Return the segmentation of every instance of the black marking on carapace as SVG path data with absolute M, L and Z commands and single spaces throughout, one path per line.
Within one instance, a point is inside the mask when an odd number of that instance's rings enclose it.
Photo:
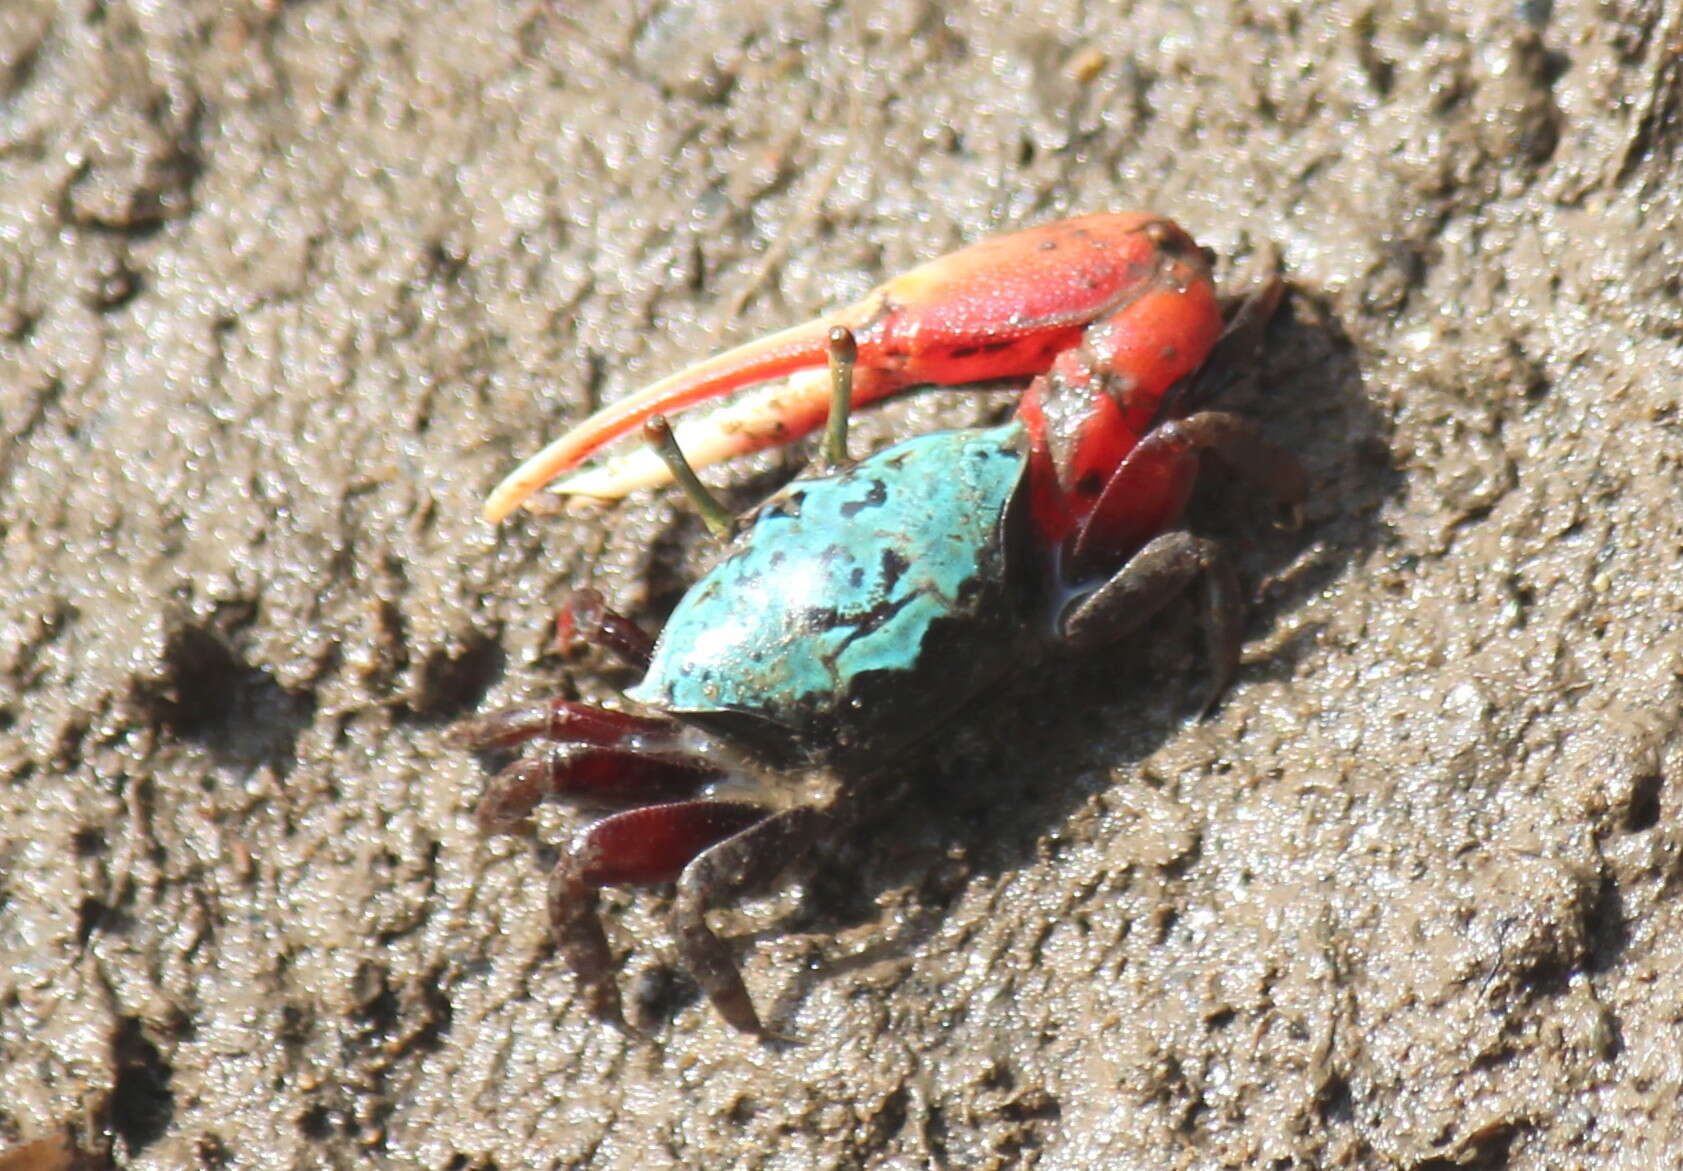
M 884 593 L 893 590 L 910 563 L 897 549 L 886 548 L 882 551 L 881 560 Z
M 800 515 L 805 498 L 805 492 L 799 489 L 795 489 L 782 496 L 776 497 L 766 503 L 764 510 L 765 515 L 781 517 L 796 518 Z
M 879 508 L 885 504 L 888 498 L 887 486 L 882 479 L 872 479 L 864 497 L 840 505 L 838 510 L 841 515 L 850 519 L 867 509 Z
M 897 598 L 883 600 L 862 613 L 850 617 L 849 632 L 840 645 L 823 657 L 839 677 L 839 669 L 835 666 L 843 652 L 856 642 L 878 631 L 921 595 L 919 591 L 913 591 Z

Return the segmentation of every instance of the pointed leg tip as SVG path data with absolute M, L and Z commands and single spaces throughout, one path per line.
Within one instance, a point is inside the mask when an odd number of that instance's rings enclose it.
M 480 833 L 487 836 L 509 835 L 519 837 L 531 837 L 536 835 L 536 827 L 529 811 L 518 813 L 510 811 L 508 799 L 495 792 L 484 795 L 475 810 L 475 821 Z
M 470 717 L 455 722 L 444 729 L 442 735 L 445 743 L 455 748 L 470 750 L 477 750 L 486 735 L 482 717 Z
M 1223 695 L 1219 690 L 1207 696 L 1194 715 L 1194 722 L 1201 724 L 1208 722 L 1212 714 L 1218 706 Z
M 617 985 L 610 979 L 583 983 L 582 989 L 590 1015 L 595 1019 L 614 1028 L 627 1036 L 639 1037 L 643 1035 L 629 1023 L 624 1014 L 622 1002 Z
M 1195 722 L 1206 723 L 1225 700 L 1233 684 L 1238 672 L 1239 664 L 1236 657 L 1232 662 L 1218 665 L 1225 668 L 1216 675 L 1195 715 Z
M 792 1034 L 767 1027 L 750 1004 L 727 1010 L 722 1006 L 718 1006 L 721 1015 L 734 1030 L 763 1044 L 774 1046 L 799 1046 L 805 1044 L 804 1040 Z

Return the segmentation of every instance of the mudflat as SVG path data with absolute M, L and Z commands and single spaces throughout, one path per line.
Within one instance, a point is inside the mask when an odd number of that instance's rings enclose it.
M 1678 1003 L 1683 1002 L 1683 417 L 1683 81 L 1677 4 L 1211 5 L 927 4 L 113 3 L 7 0 L 0 12 L 0 1142 L 0 1166 L 255 1167 L 1651 1168 L 1683 1163 Z M 454 719 L 567 686 L 602 697 L 635 680 L 606 663 L 567 664 L 549 648 L 553 607 L 578 584 L 655 626 L 712 553 L 705 531 L 674 493 L 486 527 L 478 503 L 513 462 L 592 409 L 708 352 L 811 316 L 960 243 L 1069 214 L 1130 207 L 1170 215 L 1214 251 L 1235 290 L 1274 247 L 1292 288 L 1238 408 L 1300 454 L 1314 485 L 1301 531 L 1278 535 L 1211 484 L 1195 515 L 1236 540 L 1254 602 L 1244 667 L 1222 705 L 1197 723 L 1203 652 L 1190 603 L 1108 656 L 1017 679 L 942 736 L 895 797 L 806 860 L 790 890 L 716 915 L 770 1024 L 803 1043 L 762 1046 L 723 1026 L 676 967 L 665 891 L 611 892 L 604 913 L 646 1040 L 593 1021 L 547 938 L 543 874 L 578 813 L 545 808 L 534 841 L 481 838 L 472 821 L 487 766 L 446 743 Z M 856 420 L 854 446 L 999 418 L 1009 395 L 918 395 Z M 795 457 L 769 453 L 711 475 L 742 506 L 776 486 Z

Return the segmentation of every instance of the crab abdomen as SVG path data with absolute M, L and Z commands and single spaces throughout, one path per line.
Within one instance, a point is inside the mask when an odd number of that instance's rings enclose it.
M 719 730 L 775 759 L 831 760 L 900 747 L 999 675 L 1017 650 L 1017 610 L 1025 603 L 1015 575 L 1013 508 L 1025 464 L 1020 424 L 935 434 L 909 439 L 834 475 L 794 482 L 764 506 L 721 563 L 688 591 L 665 626 L 644 681 L 628 697 Z

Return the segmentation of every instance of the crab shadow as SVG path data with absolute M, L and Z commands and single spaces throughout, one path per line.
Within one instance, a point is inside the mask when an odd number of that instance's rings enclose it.
M 1049 657 L 1020 672 L 856 794 L 837 832 L 785 878 L 803 883 L 800 903 L 776 922 L 737 937 L 744 943 L 796 932 L 822 936 L 871 934 L 868 944 L 817 944 L 804 976 L 788 981 L 766 1014 L 773 1029 L 792 1018 L 811 985 L 911 955 L 938 933 L 964 888 L 1040 865 L 1060 826 L 1195 719 L 1208 671 L 1196 606 L 1187 598 L 1106 653 Z M 1364 395 L 1353 344 L 1324 305 L 1299 292 L 1271 329 L 1256 385 L 1238 387 L 1218 405 L 1258 419 L 1271 437 L 1299 455 L 1313 485 L 1302 527 L 1283 533 L 1241 499 L 1244 487 L 1211 468 L 1188 513 L 1191 528 L 1226 541 L 1253 598 L 1246 625 L 1247 644 L 1265 640 L 1275 647 L 1265 659 L 1243 665 L 1224 702 L 1260 681 L 1289 682 L 1316 641 L 1318 630 L 1293 614 L 1382 539 L 1379 506 L 1400 491 L 1402 478 L 1392 462 L 1387 423 Z

